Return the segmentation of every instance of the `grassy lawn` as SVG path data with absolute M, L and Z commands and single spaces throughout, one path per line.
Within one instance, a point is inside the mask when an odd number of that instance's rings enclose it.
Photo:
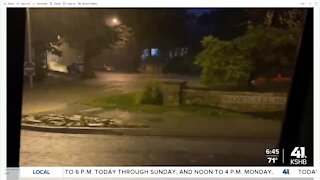
M 210 131 L 210 134 L 216 137 L 247 138 L 271 138 L 278 137 L 280 132 L 281 122 L 283 116 L 283 112 L 275 113 L 270 113 L 266 114 L 262 113 L 243 113 L 232 111 L 206 106 L 185 106 L 175 107 L 156 105 L 147 105 L 138 103 L 140 94 L 136 92 L 131 93 L 119 94 L 108 96 L 95 97 L 91 99 L 84 100 L 82 103 L 90 106 L 101 107 L 107 110 L 119 110 L 138 113 L 140 112 L 145 113 L 150 113 L 161 117 L 171 119 L 168 121 L 164 122 L 163 127 L 176 128 L 180 128 L 180 125 L 174 124 L 177 122 L 183 122 L 183 127 L 187 129 L 192 129 L 192 131 Z
M 139 99 L 140 95 L 138 92 L 132 92 L 130 93 L 120 94 L 116 95 L 101 97 L 96 97 L 92 99 L 88 99 L 83 101 L 82 103 L 90 106 L 101 107 L 105 109 L 117 109 L 125 111 L 134 112 L 161 114 L 176 116 L 187 116 L 189 115 L 201 117 L 213 117 L 211 116 L 220 117 L 236 117 L 240 118 L 243 117 L 252 116 L 258 118 L 277 120 L 282 120 L 283 116 L 283 112 L 271 113 L 268 114 L 268 118 L 265 117 L 264 113 L 254 113 L 256 114 L 248 113 L 243 113 L 226 110 L 221 109 L 208 106 L 183 106 L 177 107 L 171 106 L 151 105 L 143 104 L 139 103 Z
M 131 93 L 127 93 L 123 94 L 104 97 L 97 97 L 93 99 L 85 100 L 84 104 L 97 107 L 101 107 L 105 109 L 117 109 L 125 111 L 134 112 L 150 113 L 159 114 L 163 114 L 177 116 L 193 115 L 202 116 L 213 116 L 211 115 L 220 116 L 225 116 L 227 112 L 222 110 L 210 107 L 188 106 L 174 107 L 170 106 L 152 105 L 143 104 L 139 103 L 139 98 L 140 94 L 137 92 L 133 92 Z

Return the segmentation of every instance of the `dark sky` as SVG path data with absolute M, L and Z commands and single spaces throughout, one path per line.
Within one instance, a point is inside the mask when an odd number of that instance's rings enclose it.
M 193 13 L 199 16 L 200 15 L 206 12 L 209 12 L 214 9 L 205 8 L 201 9 L 195 9 L 197 8 L 193 9 L 187 9 L 188 13 Z

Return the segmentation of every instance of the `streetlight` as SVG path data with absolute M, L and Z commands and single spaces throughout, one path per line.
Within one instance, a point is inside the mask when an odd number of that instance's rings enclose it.
M 107 26 L 111 26 L 111 27 L 119 25 L 120 23 L 119 19 L 115 17 L 111 18 L 107 18 L 105 19 L 105 23 Z
M 118 23 L 118 19 L 114 18 L 113 17 L 112 21 L 115 25 L 116 24 Z

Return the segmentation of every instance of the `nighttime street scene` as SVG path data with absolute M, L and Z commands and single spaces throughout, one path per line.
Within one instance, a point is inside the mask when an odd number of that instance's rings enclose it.
M 277 148 L 286 111 L 286 105 L 304 24 L 306 12 L 304 9 L 226 9 L 212 8 L 194 9 L 190 8 L 126 9 L 45 9 L 27 8 L 23 95 L 21 126 L 20 166 L 126 166 L 171 165 L 275 165 L 276 159 L 266 158 L 266 149 Z

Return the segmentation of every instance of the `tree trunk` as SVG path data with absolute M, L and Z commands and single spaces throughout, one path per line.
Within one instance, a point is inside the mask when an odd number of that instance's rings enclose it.
M 134 40 L 131 46 L 133 52 L 132 59 L 132 70 L 133 72 L 137 72 L 141 65 L 141 57 L 142 53 L 141 53 L 143 49 L 139 43 Z
M 93 56 L 86 50 L 84 57 L 83 64 L 84 65 L 84 69 L 82 74 L 82 78 L 85 79 L 89 79 L 94 78 L 96 77 L 93 69 L 92 61 L 91 61 Z
M 285 26 L 282 24 L 280 18 L 281 20 L 281 14 L 282 13 L 278 12 L 283 10 L 274 10 L 274 13 L 271 20 L 271 25 L 272 27 L 281 28 L 286 28 L 282 26 Z
M 44 68 L 45 62 L 44 64 L 45 57 L 44 55 L 45 49 L 37 47 L 35 47 L 34 50 L 34 58 L 33 60 L 35 64 L 35 73 L 34 80 L 35 82 L 39 82 L 43 81 L 47 74 L 46 68 Z
M 137 49 L 136 49 L 134 53 L 134 55 L 133 59 L 134 57 L 133 62 L 133 71 L 136 72 L 137 72 L 140 67 L 141 63 L 140 61 L 141 59 L 141 50 Z
M 247 89 L 249 89 L 253 86 L 252 85 L 251 81 L 255 79 L 255 74 L 252 69 L 249 74 L 249 76 L 247 82 Z

